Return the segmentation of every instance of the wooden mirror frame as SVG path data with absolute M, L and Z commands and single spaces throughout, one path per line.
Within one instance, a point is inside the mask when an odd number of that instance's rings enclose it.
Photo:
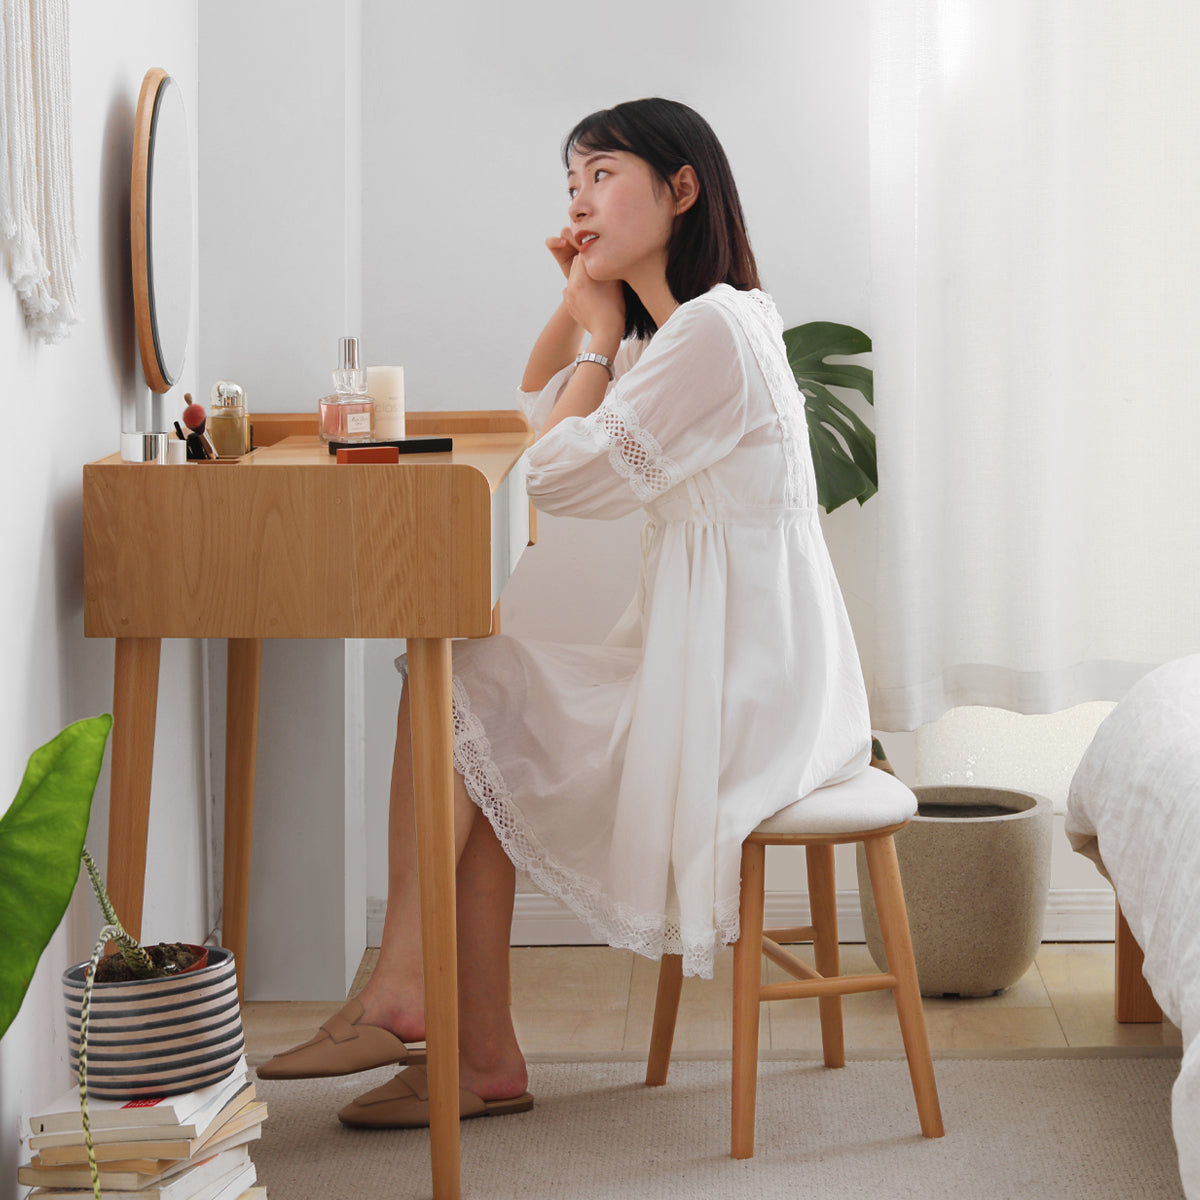
M 151 391 L 164 393 L 178 381 L 182 368 L 182 351 L 172 377 L 172 365 L 163 361 L 153 274 L 153 255 L 149 241 L 153 234 L 153 221 L 149 193 L 153 180 L 153 162 L 156 121 L 164 87 L 177 85 L 164 69 L 156 67 L 147 71 L 142 82 L 135 118 L 130 199 L 131 250 L 136 333 L 144 375 Z

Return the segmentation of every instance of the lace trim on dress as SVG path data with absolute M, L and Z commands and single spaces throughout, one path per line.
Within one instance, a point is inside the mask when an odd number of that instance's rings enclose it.
M 556 863 L 528 827 L 492 757 L 492 749 L 481 721 L 471 710 L 469 696 L 458 675 L 452 679 L 454 734 L 454 765 L 464 781 L 468 794 L 486 815 L 510 860 L 544 891 L 561 899 L 594 935 L 616 948 L 626 948 L 655 960 L 665 954 L 681 954 L 684 973 L 711 979 L 715 955 L 723 946 L 738 940 L 739 916 L 737 896 L 716 906 L 712 934 L 683 938 L 678 922 L 669 920 L 665 914 L 639 913 L 607 896 L 596 881 Z
M 735 318 L 746 337 L 766 382 L 779 420 L 786 470 L 786 503 L 793 507 L 812 507 L 815 503 L 815 481 L 812 471 L 803 396 L 790 369 L 782 342 L 783 322 L 772 299 L 761 291 L 738 292 L 723 285 L 706 294 Z M 752 319 L 741 301 L 744 297 L 755 304 L 765 320 Z
M 608 438 L 609 461 L 615 472 L 628 480 L 632 491 L 640 502 L 646 503 L 682 481 L 684 474 L 676 462 L 664 454 L 658 442 L 640 423 L 634 407 L 615 391 L 610 391 L 601 406 L 587 419 Z

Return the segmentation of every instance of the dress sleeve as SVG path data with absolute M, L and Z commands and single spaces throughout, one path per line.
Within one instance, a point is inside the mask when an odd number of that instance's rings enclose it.
M 539 392 L 528 392 L 518 389 L 517 396 L 519 406 L 535 431 L 540 431 L 548 419 L 555 403 L 575 370 L 572 362 L 554 374 Z M 621 343 L 614 361 L 614 376 L 617 380 L 636 363 L 647 344 L 637 339 L 626 339 Z
M 528 494 L 538 508 L 557 515 L 606 518 L 621 517 L 723 458 L 739 443 L 746 427 L 747 371 L 755 369 L 742 336 L 721 309 L 700 299 L 680 307 L 657 333 L 635 366 L 610 386 L 603 402 L 591 416 L 564 418 L 526 453 Z

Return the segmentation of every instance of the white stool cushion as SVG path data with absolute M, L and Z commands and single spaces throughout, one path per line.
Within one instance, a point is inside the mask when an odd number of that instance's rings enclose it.
M 753 833 L 767 835 L 846 835 L 901 823 L 912 818 L 917 812 L 917 800 L 912 791 L 895 777 L 877 768 L 868 767 L 849 780 L 819 788 L 784 808 L 758 825 Z

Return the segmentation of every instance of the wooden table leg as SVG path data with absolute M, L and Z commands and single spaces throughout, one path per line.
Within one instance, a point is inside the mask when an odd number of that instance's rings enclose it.
M 434 1200 L 458 1200 L 460 1193 L 458 1093 L 458 1014 L 453 797 L 453 737 L 450 642 L 446 639 L 408 639 L 407 644 L 412 730 L 416 822 L 430 1106 L 430 1136 Z
M 115 642 L 115 654 L 109 819 L 106 871 L 106 886 L 118 917 L 131 937 L 140 938 L 144 889 L 161 641 L 156 638 L 118 638 Z
M 227 677 L 222 942 L 234 954 L 239 1002 L 243 999 L 245 954 L 247 934 L 259 696 L 260 692 L 262 639 L 229 639 L 227 643 Z
M 1134 937 L 1118 905 L 1116 912 L 1115 963 L 1115 1018 L 1120 1023 L 1157 1023 L 1162 1021 L 1163 1014 L 1143 975 L 1144 954 Z

